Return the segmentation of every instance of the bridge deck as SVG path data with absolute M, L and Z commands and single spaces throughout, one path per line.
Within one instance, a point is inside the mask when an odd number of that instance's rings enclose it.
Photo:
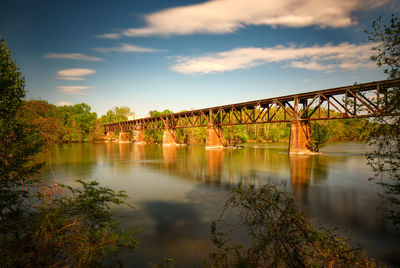
M 400 87 L 400 79 L 394 80 L 385 80 L 309 92 L 278 97 L 213 107 L 159 116 L 157 117 L 150 117 L 114 123 L 104 125 L 105 132 L 125 131 L 136 129 L 159 129 L 172 128 L 205 127 L 210 124 L 219 126 L 264 123 L 287 122 L 297 120 L 319 120 L 384 116 L 393 115 L 394 111 L 386 109 L 386 105 L 387 93 L 394 87 Z

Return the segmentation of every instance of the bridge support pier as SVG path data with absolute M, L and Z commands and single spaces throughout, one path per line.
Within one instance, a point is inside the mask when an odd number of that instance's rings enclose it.
M 225 147 L 225 141 L 223 136 L 223 132 L 221 127 L 212 125 L 213 124 L 209 124 L 207 127 L 206 136 L 206 149 L 220 149 Z
M 135 144 L 145 144 L 144 135 L 144 131 L 142 130 L 135 130 L 134 132 L 134 136 Z
M 169 128 L 165 128 L 164 130 L 163 137 L 163 146 L 175 146 L 177 145 L 176 138 L 176 130 L 174 129 Z
M 292 154 L 314 154 L 311 150 L 311 136 L 310 123 L 307 121 L 303 121 L 295 120 L 297 121 L 292 121 L 291 126 L 289 145 L 289 153 Z
M 113 132 L 107 132 L 105 138 L 106 141 L 111 141 L 115 139 L 115 133 Z
M 130 132 L 120 132 L 119 135 L 119 142 L 125 143 L 130 142 L 131 134 Z

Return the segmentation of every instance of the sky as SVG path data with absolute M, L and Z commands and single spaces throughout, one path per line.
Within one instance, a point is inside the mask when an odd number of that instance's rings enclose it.
M 26 79 L 27 99 L 41 99 L 57 105 L 70 105 L 85 102 L 100 116 L 113 107 L 128 106 L 135 112 L 137 118 L 148 116 L 148 111 L 169 109 L 176 112 L 280 96 L 385 79 L 386 75 L 369 60 L 373 52 L 364 29 L 371 29 L 371 23 L 381 15 L 386 22 L 392 14 L 400 14 L 400 1 L 396 0 L 187 0 L 164 1 L 108 0 L 2 0 L 0 11 L 0 34 L 7 42 L 13 58 L 18 64 Z

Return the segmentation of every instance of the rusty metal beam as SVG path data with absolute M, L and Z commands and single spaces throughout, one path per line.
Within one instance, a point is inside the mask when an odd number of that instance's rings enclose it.
M 293 120 L 321 120 L 351 118 L 359 118 L 392 115 L 390 111 L 383 111 L 381 103 L 390 88 L 396 87 L 400 87 L 400 79 L 393 80 L 385 80 L 309 92 L 279 97 L 227 105 L 158 116 L 113 123 L 104 125 L 105 132 L 109 132 L 126 131 L 134 129 L 163 129 L 167 127 L 172 128 L 206 127 L 209 123 L 220 126 L 266 123 L 289 122 Z M 328 110 L 322 105 L 326 101 L 328 105 Z M 349 103 L 349 97 L 351 97 L 353 103 Z M 367 93 L 369 97 L 365 97 L 363 93 Z M 294 107 L 290 103 L 295 103 Z

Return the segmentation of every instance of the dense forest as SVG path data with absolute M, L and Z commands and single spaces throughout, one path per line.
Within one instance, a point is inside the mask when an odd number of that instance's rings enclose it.
M 48 143 L 94 142 L 105 140 L 103 124 L 123 121 L 134 118 L 134 114 L 129 107 L 118 107 L 108 110 L 106 114 L 100 117 L 94 112 L 91 111 L 91 107 L 87 103 L 82 103 L 69 106 L 56 106 L 43 100 L 30 100 L 24 102 L 18 114 L 20 118 L 24 123 L 40 130 L 40 133 Z M 273 124 L 260 124 L 229 126 L 223 127 L 224 136 L 227 141 L 232 144 L 247 142 L 284 142 L 288 141 L 290 134 L 290 123 L 275 123 Z M 323 138 L 331 142 L 340 141 L 361 141 L 368 137 L 370 128 L 365 127 L 372 123 L 367 119 L 346 119 L 342 120 L 334 120 L 314 122 L 311 123 L 311 130 L 315 136 L 323 134 Z M 204 142 L 206 137 L 206 128 L 177 129 L 177 138 L 179 142 L 188 144 Z M 163 130 L 147 130 L 145 133 L 145 140 L 150 143 L 158 143 L 162 142 L 163 134 Z M 156 117 L 161 115 L 174 113 L 169 110 L 159 111 L 153 110 L 149 112 L 149 117 Z
M 47 143 L 60 143 L 83 142 L 89 142 L 100 141 L 104 139 L 104 135 L 103 124 L 113 122 L 128 120 L 128 117 L 133 115 L 128 107 L 116 107 L 108 111 L 106 114 L 99 118 L 97 113 L 91 111 L 91 107 L 87 103 L 82 103 L 69 106 L 56 106 L 43 100 L 31 100 L 25 101 L 19 111 L 18 116 L 23 123 L 34 128 L 39 129 L 39 133 L 44 137 Z

